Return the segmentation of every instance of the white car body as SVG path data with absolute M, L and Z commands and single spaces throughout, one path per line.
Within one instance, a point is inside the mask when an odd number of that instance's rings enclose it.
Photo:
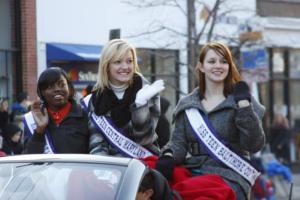
M 142 179 L 148 168 L 140 161 L 136 159 L 111 157 L 105 156 L 78 154 L 31 154 L 27 155 L 9 156 L 0 158 L 0 200 L 21 200 L 25 199 L 32 200 L 38 199 L 45 200 L 50 199 L 58 200 L 95 199 L 100 199 L 107 200 L 112 199 L 121 200 L 134 200 Z

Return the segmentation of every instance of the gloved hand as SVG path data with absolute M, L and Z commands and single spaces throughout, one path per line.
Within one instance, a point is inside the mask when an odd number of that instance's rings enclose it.
M 146 85 L 140 89 L 137 93 L 135 101 L 135 103 L 139 106 L 145 105 L 148 101 L 149 100 L 154 96 L 166 88 L 164 86 L 164 81 L 162 80 L 158 80 L 156 81 L 150 85 Z
M 249 100 L 247 101 L 251 102 L 251 96 L 249 87 L 247 83 L 243 81 L 240 81 L 236 83 L 234 87 L 233 94 L 235 102 L 237 103 L 241 100 Z
M 165 176 L 167 180 L 169 180 L 173 177 L 172 176 L 175 166 L 175 161 L 173 157 L 168 155 L 164 155 L 160 157 L 159 158 L 156 164 L 156 170 L 160 172 L 161 174 Z

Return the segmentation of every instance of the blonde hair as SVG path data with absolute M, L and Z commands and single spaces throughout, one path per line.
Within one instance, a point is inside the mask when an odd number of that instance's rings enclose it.
M 111 40 L 106 44 L 101 52 L 101 57 L 100 57 L 98 70 L 97 81 L 95 85 L 93 90 L 101 89 L 99 91 L 103 91 L 105 87 L 109 87 L 109 65 L 111 61 L 116 60 L 123 58 L 128 51 L 132 52 L 133 60 L 134 73 L 138 73 L 139 71 L 139 67 L 138 67 L 136 51 L 133 45 L 129 44 L 126 40 L 122 39 L 114 39 L 112 40 Z
M 229 65 L 229 71 L 224 83 L 224 88 L 223 92 L 225 96 L 232 93 L 233 87 L 235 83 L 241 79 L 240 75 L 234 62 L 232 56 L 231 52 L 227 45 L 224 44 L 220 42 L 214 41 L 213 41 L 204 45 L 201 50 L 199 56 L 199 62 L 203 65 L 204 61 L 206 55 L 209 50 L 212 50 L 221 55 L 225 58 Z M 199 78 L 200 90 L 200 98 L 203 100 L 206 87 L 205 80 L 205 74 L 199 70 L 198 74 Z

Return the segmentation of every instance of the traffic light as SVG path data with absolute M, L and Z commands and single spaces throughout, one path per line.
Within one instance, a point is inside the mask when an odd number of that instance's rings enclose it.
M 119 39 L 120 37 L 120 29 L 111 29 L 109 33 L 109 40 L 115 39 Z

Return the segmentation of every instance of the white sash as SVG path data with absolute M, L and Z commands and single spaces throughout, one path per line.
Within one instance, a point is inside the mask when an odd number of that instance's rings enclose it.
M 113 123 L 109 119 L 104 116 L 98 116 L 93 112 L 90 116 L 93 122 L 96 127 L 107 139 L 109 143 L 119 150 L 119 152 L 129 157 L 138 158 L 144 158 L 153 155 L 152 153 L 145 148 L 131 140 L 122 134 L 121 130 L 118 130 Z M 89 95 L 82 99 L 81 104 L 85 107 L 83 108 L 87 111 L 89 101 L 91 97 L 91 95 Z
M 23 122 L 25 126 L 29 131 L 30 134 L 33 135 L 35 130 L 37 126 L 33 116 L 32 112 L 27 112 L 23 117 Z M 54 154 L 54 150 L 53 146 L 49 137 L 49 134 L 46 128 L 45 135 L 45 139 L 46 143 L 44 149 L 44 153 L 47 154 Z
M 197 109 L 192 108 L 185 111 L 194 132 L 197 137 L 202 144 L 204 144 L 209 153 L 215 158 L 223 163 L 238 173 L 242 176 L 253 186 L 256 179 L 260 174 L 253 166 L 241 157 L 227 147 L 216 137 L 212 131 L 208 126 L 208 122 L 205 121 L 204 118 Z

